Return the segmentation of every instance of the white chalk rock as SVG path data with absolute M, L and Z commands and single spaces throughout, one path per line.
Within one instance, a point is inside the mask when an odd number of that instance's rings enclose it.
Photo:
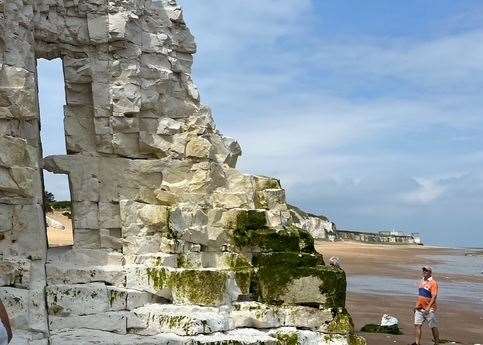
M 65 226 L 63 224 L 48 216 L 46 216 L 47 226 L 51 228 L 61 230 L 65 230 Z
M 137 332 L 138 334 L 149 335 L 153 335 L 161 333 L 174 333 L 180 335 L 187 335 L 208 334 L 222 331 L 226 331 L 232 328 L 232 324 L 229 319 L 227 311 L 222 308 L 191 306 L 187 306 L 151 304 L 137 309 L 132 312 L 139 318 L 145 320 L 147 324 L 147 328 Z

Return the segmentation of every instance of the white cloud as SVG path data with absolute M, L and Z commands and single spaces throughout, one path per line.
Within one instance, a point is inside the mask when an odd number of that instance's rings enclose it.
M 303 22 L 299 22 L 301 17 L 310 15 L 313 3 L 309 0 L 288 1 L 270 0 L 261 1 L 257 0 L 211 0 L 206 1 L 192 0 L 181 0 L 180 2 L 184 9 L 184 13 L 187 24 L 192 29 L 205 28 L 203 37 L 196 32 L 201 49 L 210 55 L 221 52 L 230 56 L 247 48 L 247 43 L 254 45 L 271 45 L 283 35 L 293 35 L 303 27 Z
M 483 80 L 477 74 L 482 72 L 483 47 L 475 43 L 483 40 L 483 30 L 476 30 L 440 37 L 425 41 L 411 41 L 388 38 L 369 39 L 349 37 L 339 38 L 330 42 L 320 42 L 320 48 L 312 58 L 325 68 L 336 69 L 350 75 L 362 74 L 368 76 L 388 77 L 428 86 L 446 87 L 450 84 L 462 86 L 470 81 L 470 85 L 481 84 Z
M 419 185 L 417 189 L 403 194 L 402 197 L 403 202 L 404 202 L 411 206 L 428 205 L 436 200 L 441 197 L 444 192 L 444 187 L 438 184 L 437 181 L 422 179 L 418 181 Z

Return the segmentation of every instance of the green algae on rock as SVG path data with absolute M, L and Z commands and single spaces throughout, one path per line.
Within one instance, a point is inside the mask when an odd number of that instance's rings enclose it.
M 323 304 L 326 308 L 337 307 L 341 307 L 345 306 L 346 284 L 345 273 L 341 270 L 321 265 L 321 260 L 318 255 L 310 254 L 284 253 L 272 253 L 268 254 L 262 254 L 254 256 L 254 264 L 258 269 L 257 278 L 258 284 L 259 300 L 263 302 L 274 304 L 285 304 L 284 296 L 287 292 L 291 284 L 297 280 L 309 277 L 316 278 L 315 282 L 317 285 L 312 288 L 312 293 L 321 296 L 312 304 Z M 311 304 L 311 301 L 300 301 L 300 304 Z
M 361 332 L 372 333 L 377 333 L 388 334 L 399 335 L 403 334 L 400 330 L 398 325 L 388 326 L 383 326 L 375 324 L 367 324 L 361 328 Z
M 345 308 L 333 308 L 333 320 L 329 324 L 327 328 L 327 332 L 331 333 L 340 334 L 354 334 L 354 325 L 353 320 L 351 316 Z
M 226 285 L 229 278 L 229 272 L 221 270 L 209 270 L 185 269 L 183 270 L 177 270 L 169 272 L 168 285 L 172 290 L 173 298 L 180 302 L 191 304 L 210 306 L 214 306 L 221 305 L 225 301 Z
M 157 266 L 148 268 L 147 269 L 148 282 L 152 285 L 155 290 L 160 290 L 164 289 L 169 286 L 168 285 L 168 280 L 167 269 L 163 267 Z
M 367 345 L 367 344 L 366 340 L 363 337 L 353 334 L 349 336 L 348 343 L 350 345 Z
M 242 296 L 243 295 L 248 295 L 250 292 L 251 285 L 253 273 L 253 269 L 246 269 L 242 270 L 237 270 L 235 273 L 235 280 L 237 284 L 241 291 Z
M 296 252 L 315 253 L 314 240 L 310 234 L 304 230 L 293 226 L 288 226 L 280 229 L 268 228 L 245 228 L 243 227 L 235 229 L 234 236 L 234 242 L 239 247 L 258 247 L 264 252 L 287 252 L 291 251 Z
M 277 345 L 295 345 L 299 344 L 299 336 L 297 332 L 287 332 L 281 331 L 276 334 L 277 341 Z

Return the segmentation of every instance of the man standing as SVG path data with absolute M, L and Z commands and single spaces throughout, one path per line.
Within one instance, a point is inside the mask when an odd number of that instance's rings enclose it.
M 1 300 L 0 301 L 0 345 L 6 345 L 11 341 L 12 337 L 12 333 L 11 329 L 8 315 L 4 306 Z
M 439 287 L 437 283 L 432 276 L 432 268 L 428 266 L 424 266 L 422 269 L 422 278 L 419 287 L 419 294 L 417 303 L 414 309 L 414 321 L 416 332 L 416 342 L 411 345 L 420 345 L 421 337 L 422 325 L 425 321 L 429 326 L 431 328 L 434 341 L 434 344 L 439 344 L 439 337 L 438 322 L 435 313 L 437 309 L 437 305 L 436 301 Z

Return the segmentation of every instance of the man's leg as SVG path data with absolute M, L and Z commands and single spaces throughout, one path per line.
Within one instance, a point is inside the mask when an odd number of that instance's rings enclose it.
M 422 326 L 420 325 L 415 325 L 416 335 L 416 339 L 415 343 L 416 345 L 420 345 L 421 337 L 421 335 L 422 331 L 421 333 Z
M 438 321 L 436 316 L 434 312 L 430 312 L 428 316 L 428 323 L 432 331 L 433 339 L 434 340 L 434 344 L 439 344 L 439 336 Z
M 432 327 L 434 328 L 431 328 L 433 336 L 434 342 L 435 345 L 438 345 L 439 343 L 439 331 L 437 327 Z
M 421 332 L 422 324 L 424 321 L 424 316 L 422 312 L 418 310 L 415 310 L 414 317 L 414 321 L 416 337 L 416 340 L 414 344 L 419 345 L 420 345 L 421 337 Z

